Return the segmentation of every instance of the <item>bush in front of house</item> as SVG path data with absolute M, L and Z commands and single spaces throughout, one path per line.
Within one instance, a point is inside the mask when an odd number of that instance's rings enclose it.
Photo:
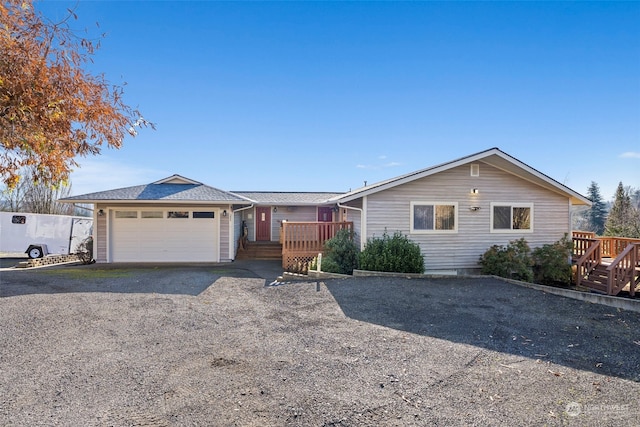
M 482 274 L 494 275 L 502 277 L 531 282 L 534 276 L 533 271 L 533 261 L 531 255 L 531 250 L 525 239 L 523 238 L 512 241 L 507 245 L 493 245 L 481 256 L 479 262 Z
M 411 240 L 406 236 L 396 231 L 393 236 L 389 236 L 385 230 L 382 237 L 369 239 L 364 249 L 360 254 L 359 260 L 361 270 L 388 272 L 413 273 L 424 273 L 424 257 L 421 252 L 419 245 Z
M 571 264 L 569 262 L 573 245 L 572 241 L 566 233 L 563 238 L 552 244 L 547 244 L 533 250 L 532 256 L 534 264 L 534 276 L 535 282 L 547 285 L 570 285 L 572 281 L 572 275 Z
M 342 229 L 337 232 L 335 236 L 325 242 L 325 248 L 321 266 L 322 271 L 343 274 L 352 274 L 354 269 L 358 268 L 358 257 L 359 249 L 355 243 L 351 231 L 347 229 Z

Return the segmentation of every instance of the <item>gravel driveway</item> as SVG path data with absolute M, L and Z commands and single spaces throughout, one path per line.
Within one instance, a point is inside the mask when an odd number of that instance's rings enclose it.
M 295 282 L 270 286 L 278 264 L 235 264 L 212 266 L 69 266 L 27 271 L 0 271 L 0 426 L 308 426 L 541 425 L 600 426 L 640 426 L 640 314 L 572 300 L 491 279 L 459 279 L 356 278 L 318 282 Z

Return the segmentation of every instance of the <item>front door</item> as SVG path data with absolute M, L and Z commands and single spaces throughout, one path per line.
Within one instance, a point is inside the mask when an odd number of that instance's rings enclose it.
M 321 222 L 332 222 L 333 210 L 331 207 L 318 207 L 318 221 Z
M 318 222 L 332 222 L 333 218 L 333 209 L 330 207 L 318 207 Z M 318 224 L 319 238 L 323 242 L 334 236 L 332 231 L 331 224 Z
M 271 207 L 256 207 L 256 241 L 271 241 Z

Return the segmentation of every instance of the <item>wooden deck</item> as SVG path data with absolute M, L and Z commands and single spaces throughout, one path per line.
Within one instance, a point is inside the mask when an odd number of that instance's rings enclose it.
M 573 233 L 573 260 L 576 266 L 576 275 L 575 281 L 577 286 L 583 286 L 598 292 L 604 293 L 608 295 L 616 295 L 626 289 L 630 296 L 634 297 L 636 289 L 640 284 L 640 239 L 634 239 L 618 237 L 597 237 L 594 233 L 578 231 Z
M 293 272 L 306 273 L 310 264 L 318 255 L 324 251 L 324 246 L 325 242 L 335 236 L 339 230 L 346 229 L 353 233 L 353 222 L 289 222 L 283 221 L 281 229 L 280 238 L 282 245 L 282 265 L 285 270 Z

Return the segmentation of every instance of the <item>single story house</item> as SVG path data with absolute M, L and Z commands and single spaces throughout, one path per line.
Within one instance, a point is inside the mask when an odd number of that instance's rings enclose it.
M 329 193 L 224 191 L 176 174 L 149 184 L 70 197 L 60 200 L 71 203 L 92 203 L 94 207 L 94 255 L 97 262 L 227 262 L 235 259 L 242 236 L 250 242 L 279 241 L 283 221 L 305 221 L 352 222 L 358 245 L 363 249 L 368 239 L 399 231 L 420 245 L 425 258 L 426 271 L 472 271 L 478 268 L 478 258 L 489 247 L 523 237 L 534 247 L 556 241 L 571 231 L 571 207 L 591 204 L 587 198 L 495 147 L 472 155 L 373 184 L 345 193 Z

